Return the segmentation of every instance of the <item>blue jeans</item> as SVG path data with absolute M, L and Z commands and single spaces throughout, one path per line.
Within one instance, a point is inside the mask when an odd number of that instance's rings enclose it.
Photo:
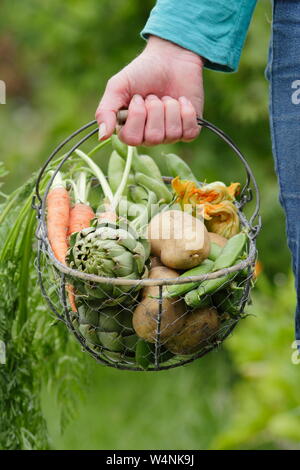
M 300 200 L 300 0 L 274 0 L 273 7 L 273 26 L 267 71 L 267 76 L 270 82 L 270 117 L 273 153 L 280 187 L 280 200 L 286 215 L 286 220 L 288 244 L 292 254 L 297 294 L 297 305 L 295 321 L 296 329 L 296 339 L 300 341 Z

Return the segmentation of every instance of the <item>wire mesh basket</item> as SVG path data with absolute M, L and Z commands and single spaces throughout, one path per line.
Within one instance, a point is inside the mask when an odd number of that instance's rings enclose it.
M 168 369 L 187 364 L 203 356 L 219 346 L 233 330 L 241 318 L 245 316 L 244 309 L 249 299 L 257 253 L 256 246 L 256 238 L 261 227 L 261 219 L 259 213 L 259 190 L 253 174 L 244 156 L 231 139 L 222 131 L 204 119 L 198 119 L 198 124 L 215 134 L 229 146 L 243 165 L 245 172 L 245 180 L 239 196 L 235 203 L 241 226 L 247 237 L 247 255 L 231 267 L 196 276 L 180 277 L 160 277 L 152 276 L 139 279 L 127 279 L 115 277 L 103 277 L 83 272 L 60 263 L 55 257 L 47 236 L 46 213 L 46 202 L 49 191 L 56 174 L 71 160 L 75 150 L 88 143 L 94 141 L 98 130 L 96 121 L 90 122 L 72 134 L 59 145 L 51 154 L 40 171 L 36 184 L 36 193 L 33 204 L 37 212 L 38 224 L 36 235 L 38 243 L 36 264 L 41 291 L 53 315 L 65 324 L 85 351 L 101 364 L 125 370 L 142 371 L 155 371 Z M 168 286 L 185 285 L 192 282 L 200 288 L 209 280 L 220 280 L 214 291 L 203 295 L 201 308 L 189 308 L 181 297 L 168 298 L 164 295 Z M 70 286 L 77 292 L 76 302 L 78 307 L 77 312 L 73 312 L 67 299 Z M 46 187 L 41 184 L 43 177 L 51 166 L 54 171 Z M 251 202 L 252 215 L 245 215 L 245 208 Z M 159 261 L 153 260 L 152 269 L 160 271 Z M 167 176 L 163 180 L 168 184 L 173 179 Z

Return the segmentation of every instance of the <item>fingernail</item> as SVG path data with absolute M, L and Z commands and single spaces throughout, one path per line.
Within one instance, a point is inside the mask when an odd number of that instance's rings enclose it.
M 149 95 L 145 98 L 149 101 L 152 101 L 160 99 L 155 95 Z
M 191 103 L 185 96 L 181 96 L 179 99 L 179 102 L 184 105 L 190 105 Z
M 133 99 L 134 103 L 138 104 L 142 104 L 144 101 L 141 95 L 137 94 L 135 95 L 134 95 L 132 99 Z
M 107 132 L 106 124 L 105 123 L 101 123 L 99 127 L 98 136 L 99 140 L 103 139 L 106 136 Z

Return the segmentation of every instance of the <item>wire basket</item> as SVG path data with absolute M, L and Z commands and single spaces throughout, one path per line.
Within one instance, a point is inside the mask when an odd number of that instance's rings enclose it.
M 256 246 L 256 238 L 261 227 L 259 190 L 253 174 L 244 156 L 231 139 L 222 131 L 204 119 L 198 119 L 198 124 L 214 133 L 228 145 L 239 159 L 245 170 L 245 181 L 238 198 L 235 202 L 241 226 L 247 235 L 247 257 L 233 266 L 206 274 L 188 277 L 131 279 L 102 277 L 85 273 L 62 264 L 55 258 L 48 239 L 46 221 L 46 201 L 49 190 L 56 175 L 71 158 L 74 151 L 93 139 L 98 130 L 96 121 L 90 122 L 69 136 L 52 152 L 39 173 L 33 205 L 37 212 L 38 224 L 36 235 L 38 243 L 36 264 L 41 291 L 53 315 L 65 324 L 85 351 L 101 364 L 125 370 L 142 371 L 155 371 L 173 368 L 187 364 L 203 356 L 219 346 L 233 330 L 241 318 L 245 317 L 244 309 L 249 299 L 257 253 Z M 193 310 L 186 306 L 182 298 L 166 299 L 164 293 L 167 286 L 194 282 L 201 286 L 205 281 L 213 279 L 227 279 L 230 273 L 230 282 L 220 282 L 219 288 L 209 295 L 204 296 L 201 309 Z M 149 318 L 145 309 L 144 313 L 140 311 L 140 329 L 146 326 L 151 333 L 148 339 L 142 341 L 133 328 L 133 313 L 141 302 L 144 290 L 148 288 L 151 308 L 155 313 Z M 68 290 L 71 283 L 75 288 L 78 283 L 97 290 L 97 298 L 84 295 L 79 296 L 78 312 L 72 312 L 68 300 Z M 40 186 L 45 173 L 58 157 L 57 163 L 46 188 Z M 253 200 L 254 208 L 250 216 L 245 215 L 245 206 Z M 172 178 L 164 177 L 165 183 L 170 183 Z M 178 349 L 178 336 L 181 345 Z

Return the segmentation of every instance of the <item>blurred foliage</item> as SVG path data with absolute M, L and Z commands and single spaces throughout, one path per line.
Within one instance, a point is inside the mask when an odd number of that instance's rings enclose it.
M 227 132 L 241 148 L 255 172 L 261 190 L 264 227 L 258 241 L 259 255 L 264 271 L 251 311 L 256 317 L 246 319 L 221 351 L 185 368 L 157 374 L 130 374 L 101 368 L 88 359 L 92 376 L 90 388 L 85 404 L 80 402 L 77 422 L 70 426 L 64 436 L 59 435 L 57 404 L 49 389 L 44 388 L 43 401 L 53 448 L 280 448 L 293 447 L 300 437 L 297 397 L 297 367 L 290 362 L 290 346 L 293 339 L 293 313 L 294 303 L 292 283 L 283 281 L 290 271 L 290 258 L 286 243 L 283 213 L 278 203 L 278 192 L 271 151 L 268 118 L 268 84 L 264 77 L 270 29 L 271 10 L 269 0 L 260 0 L 258 4 L 242 58 L 239 73 L 227 75 L 209 71 L 205 72 L 206 105 L 205 117 Z M 154 0 L 64 0 L 27 1 L 3 0 L 1 5 L 0 78 L 7 84 L 7 104 L 0 107 L 1 157 L 10 173 L 1 191 L 10 192 L 24 182 L 30 174 L 40 166 L 57 143 L 83 124 L 93 119 L 95 108 L 108 78 L 136 56 L 144 45 L 139 36 Z M 155 156 L 163 168 L 162 151 L 175 151 L 183 156 L 200 179 L 232 181 L 245 179 L 243 171 L 229 149 L 213 135 L 203 129 L 202 136 L 193 143 L 172 145 L 145 150 Z M 61 406 L 67 405 L 69 398 L 62 393 L 58 397 Z M 37 338 L 42 342 L 49 333 L 45 332 Z M 55 369 L 50 374 L 55 381 Z

